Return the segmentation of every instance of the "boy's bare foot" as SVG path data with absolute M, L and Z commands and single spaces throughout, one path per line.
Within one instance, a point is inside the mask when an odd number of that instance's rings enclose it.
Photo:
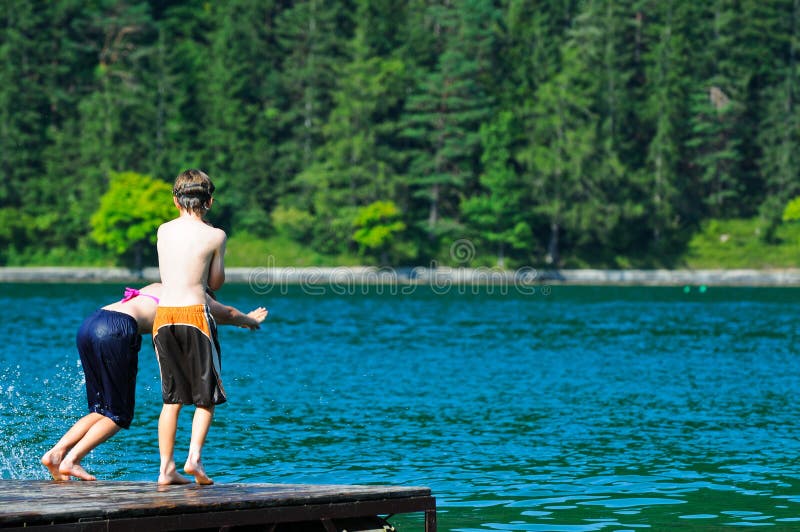
M 178 485 L 189 484 L 190 480 L 179 474 L 176 469 L 173 462 L 165 468 L 162 466 L 157 483 L 159 485 Z
M 72 476 L 85 481 L 95 481 L 96 477 L 90 474 L 79 464 L 75 463 L 71 463 L 64 459 L 59 466 L 59 471 L 65 478 L 67 480 Z
M 184 471 L 188 474 L 193 475 L 197 484 L 204 485 L 210 485 L 214 483 L 212 479 L 208 477 L 204 470 L 202 463 L 199 459 L 195 460 L 190 456 L 187 460 L 184 466 Z
M 69 480 L 69 477 L 61 474 L 59 470 L 59 466 L 63 458 L 63 453 L 52 449 L 42 456 L 41 462 L 49 471 L 54 480 L 59 481 Z

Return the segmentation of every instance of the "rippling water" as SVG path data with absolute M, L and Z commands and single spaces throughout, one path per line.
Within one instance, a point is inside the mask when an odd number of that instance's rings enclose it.
M 800 528 L 800 485 L 798 425 L 800 370 L 795 347 L 800 310 L 798 289 L 696 288 L 553 287 L 549 295 L 485 288 L 479 291 L 415 289 L 405 294 L 322 289 L 311 295 L 295 288 L 258 295 L 248 287 L 231 285 L 220 291 L 220 299 L 245 311 L 263 303 L 271 314 L 260 332 L 222 327 L 223 377 L 230 401 L 218 408 L 203 460 L 217 482 L 262 482 L 425 485 L 437 496 L 440 530 L 551 530 L 555 531 L 705 529 L 766 525 L 776 529 Z M 0 478 L 47 478 L 37 459 L 85 410 L 85 396 L 74 336 L 82 317 L 123 292 L 117 285 L 10 285 L 0 285 L 6 337 L 0 352 Z M 84 466 L 102 479 L 155 480 L 158 467 L 156 428 L 160 405 L 158 371 L 150 342 L 141 351 L 135 424 L 85 458 Z M 189 443 L 190 408 L 182 414 L 175 455 L 180 462 Z M 421 515 L 396 516 L 395 525 L 419 524 Z

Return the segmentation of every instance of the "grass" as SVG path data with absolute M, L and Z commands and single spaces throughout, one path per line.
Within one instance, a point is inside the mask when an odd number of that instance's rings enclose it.
M 780 224 L 769 242 L 765 237 L 767 229 L 766 223 L 758 218 L 747 219 L 713 220 L 706 222 L 690 240 L 683 254 L 673 261 L 678 267 L 694 269 L 764 269 L 800 267 L 800 222 Z M 229 236 L 225 259 L 226 267 L 327 267 L 364 265 L 370 262 L 355 254 L 324 255 L 283 236 L 261 238 L 245 233 L 236 233 Z M 98 248 L 84 244 L 73 249 L 55 248 L 35 252 L 19 253 L 12 248 L 6 251 L 5 256 L 0 256 L 8 266 L 90 266 L 110 267 L 122 265 L 114 256 Z M 493 266 L 497 263 L 494 255 L 478 255 L 463 266 Z M 622 268 L 635 268 L 639 262 L 627 257 L 618 257 L 616 261 Z M 569 267 L 603 268 L 601 264 L 575 264 Z M 144 265 L 155 265 L 155 257 L 149 257 Z
M 101 249 L 82 244 L 74 248 L 54 247 L 33 250 L 27 249 L 21 253 L 12 247 L 8 248 L 2 257 L 5 263 L 0 262 L 0 265 L 15 267 L 49 267 L 53 266 L 74 267 L 102 267 L 109 268 L 118 267 L 117 257 Z
M 712 220 L 705 223 L 699 232 L 693 236 L 681 261 L 686 267 L 696 269 L 754 269 L 791 268 L 800 266 L 800 223 L 785 223 L 778 226 L 770 243 L 765 238 L 767 227 L 766 223 L 758 218 L 747 219 Z
M 286 237 L 276 236 L 264 239 L 256 237 L 246 233 L 238 233 L 230 236 L 227 243 L 225 257 L 225 267 L 316 267 L 354 266 L 363 264 L 363 260 L 356 256 L 344 255 L 331 256 L 318 253 Z
M 800 223 L 785 223 L 778 226 L 770 242 L 765 237 L 767 229 L 766 223 L 758 218 L 747 219 L 713 220 L 706 222 L 690 240 L 684 254 L 675 262 L 683 267 L 694 269 L 756 269 L 791 268 L 800 266 Z M 264 239 L 245 234 L 234 234 L 229 239 L 226 254 L 226 266 L 237 267 L 271 267 L 338 266 L 361 265 L 366 262 L 356 255 L 329 256 L 320 254 L 285 237 L 278 236 Z M 477 266 L 479 261 L 490 267 L 495 263 L 495 257 L 474 257 L 470 265 Z M 625 267 L 626 262 L 624 257 L 618 262 Z M 597 265 L 586 264 L 586 268 L 601 267 Z

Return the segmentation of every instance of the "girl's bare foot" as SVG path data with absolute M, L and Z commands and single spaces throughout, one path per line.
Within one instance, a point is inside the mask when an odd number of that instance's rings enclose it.
M 96 477 L 88 473 L 80 464 L 72 463 L 65 459 L 59 464 L 59 472 L 64 476 L 66 480 L 73 476 L 85 481 L 95 481 Z
M 63 452 L 56 451 L 55 449 L 51 449 L 41 457 L 41 462 L 49 471 L 54 480 L 59 481 L 69 480 L 69 477 L 61 474 L 59 470 L 59 466 L 63 458 Z
M 204 470 L 202 463 L 199 459 L 195 459 L 190 455 L 184 466 L 184 471 L 188 474 L 193 475 L 197 484 L 204 485 L 209 485 L 213 484 L 213 480 L 208 477 Z

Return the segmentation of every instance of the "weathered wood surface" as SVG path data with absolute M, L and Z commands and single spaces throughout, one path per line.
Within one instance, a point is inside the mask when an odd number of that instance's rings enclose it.
M 340 515 L 360 515 L 425 511 L 427 520 L 436 507 L 429 488 L 396 486 L 262 484 L 217 484 L 209 486 L 188 485 L 182 486 L 159 486 L 152 482 L 120 482 L 116 481 L 70 482 L 11 480 L 0 480 L 0 528 L 119 519 L 126 521 L 156 516 L 183 515 L 201 513 L 205 514 L 246 510 L 262 510 L 260 519 L 266 519 L 270 509 L 277 516 L 283 515 L 277 510 L 292 509 L 292 515 L 303 516 L 303 508 L 318 508 L 337 507 Z M 313 510 L 308 518 L 318 519 Z

